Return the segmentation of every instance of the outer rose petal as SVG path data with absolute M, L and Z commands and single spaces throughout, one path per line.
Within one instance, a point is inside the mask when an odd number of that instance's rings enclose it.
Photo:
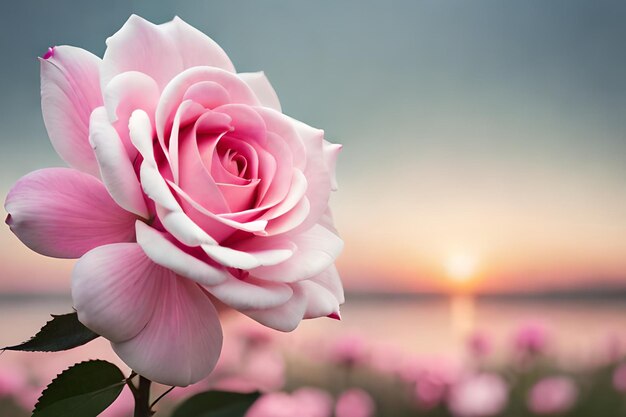
M 338 188 L 338 185 L 336 177 L 336 164 L 339 153 L 343 146 L 339 144 L 334 144 L 324 140 L 323 143 L 323 153 L 326 166 L 330 174 L 331 184 L 331 190 L 335 192 Z
M 17 182 L 9 192 L 5 204 L 5 209 L 9 214 L 7 221 L 12 230 L 28 247 L 44 255 L 62 258 L 77 258 L 95 247 L 111 243 L 134 241 L 134 224 L 137 217 L 124 210 L 113 201 L 103 184 L 92 176 L 69 168 L 47 168 L 30 173 Z
M 289 245 L 290 247 L 252 251 L 240 251 L 228 247 L 217 245 L 200 245 L 205 253 L 214 260 L 227 267 L 236 268 L 246 270 L 265 265 L 275 265 L 283 263 L 293 255 L 293 245 Z
M 244 309 L 242 310 L 272 308 L 286 303 L 293 296 L 293 289 L 287 284 L 264 281 L 251 277 L 244 279 L 240 279 L 230 276 L 225 282 L 207 288 L 218 300 L 236 309 Z
M 170 273 L 155 264 L 144 255 L 140 247 L 135 243 L 121 243 L 98 247 L 87 253 L 76 263 L 72 276 L 72 296 L 74 307 L 77 311 L 81 322 L 98 334 L 113 342 L 122 342 L 136 336 L 147 324 L 158 300 L 159 280 L 163 277 L 169 278 Z
M 104 102 L 110 122 L 116 128 L 130 159 L 133 161 L 137 154 L 137 150 L 131 142 L 129 135 L 129 120 L 133 111 L 141 109 L 153 117 L 158 101 L 160 93 L 159 87 L 154 80 L 147 75 L 139 72 L 132 71 L 120 74 L 115 77 L 103 88 Z
M 222 344 L 222 333 L 218 313 L 208 297 L 194 282 L 173 275 L 162 281 L 162 294 L 149 322 L 139 335 L 128 341 L 113 345 L 114 351 L 137 372 L 151 380 L 165 385 L 186 386 L 197 382 L 207 377 L 214 368 L 219 358 Z
M 293 331 L 298 325 L 303 318 L 307 307 L 307 299 L 303 289 L 297 284 L 293 286 L 293 295 L 288 301 L 283 304 L 273 308 L 261 309 L 255 309 L 243 310 L 242 312 L 258 322 L 264 325 L 280 331 L 287 332 Z
M 304 290 L 307 300 L 307 305 L 304 317 L 306 319 L 335 315 L 336 317 L 340 317 L 339 310 L 339 304 L 337 299 L 331 292 L 321 285 L 311 280 L 306 280 L 297 283 L 296 285 L 300 285 Z
M 78 262 L 73 277 L 73 298 L 81 321 L 96 332 L 112 340 L 113 348 L 123 361 L 135 371 L 153 381 L 167 385 L 186 386 L 202 379 L 210 373 L 218 359 L 222 343 L 222 334 L 218 315 L 207 294 L 194 282 L 177 276 L 172 272 L 153 263 L 148 259 L 139 245 L 130 243 L 104 246 L 89 252 Z
M 294 126 L 298 132 L 302 139 L 306 149 L 307 163 L 304 173 L 308 180 L 307 197 L 311 204 L 309 216 L 307 220 L 297 229 L 300 230 L 306 230 L 314 224 L 319 222 L 327 208 L 331 190 L 335 184 L 333 184 L 333 172 L 329 171 L 332 166 L 331 158 L 324 154 L 324 134 L 323 130 L 317 129 L 303 123 L 294 119 L 291 119 Z
M 333 265 L 325 271 L 311 279 L 311 281 L 326 288 L 336 299 L 340 305 L 344 303 L 345 299 L 344 290 L 336 267 Z
M 88 140 L 89 117 L 93 109 L 102 105 L 103 101 L 99 81 L 99 69 L 101 61 L 98 57 L 82 49 L 68 46 L 60 46 L 52 49 L 52 55 L 46 59 L 41 59 L 41 99 L 44 122 L 53 146 L 61 158 L 71 166 L 82 171 L 98 176 L 99 172 L 95 157 Z
M 156 25 L 136 15 L 132 15 L 120 30 L 107 40 L 107 49 L 104 55 L 102 71 L 102 85 L 104 86 L 117 74 L 128 71 L 139 71 L 152 77 L 162 89 L 172 78 L 186 69 L 197 66 L 206 66 L 220 68 L 230 72 L 234 72 L 234 67 L 225 52 L 210 38 L 177 17 L 170 22 L 160 25 Z
M 343 241 L 336 235 L 321 225 L 316 225 L 305 232 L 295 236 L 291 239 L 297 248 L 296 252 L 291 257 L 281 264 L 273 266 L 263 266 L 250 270 L 250 273 L 257 277 L 264 279 L 286 282 L 293 282 L 311 278 L 323 272 L 333 264 L 343 248 Z
M 133 161 L 129 159 L 123 144 L 117 132 L 108 120 L 105 107 L 99 107 L 93 111 L 90 121 L 90 141 L 98 162 L 102 179 L 114 200 L 123 208 L 144 218 L 149 218 L 149 213 L 144 198 L 142 190 L 134 170 Z
M 271 108 L 280 112 L 282 112 L 280 103 L 276 93 L 264 72 L 260 71 L 261 72 L 245 73 L 236 74 L 245 82 L 246 82 L 255 93 L 263 106 Z
M 149 258 L 155 263 L 204 285 L 214 285 L 225 281 L 228 275 L 226 271 L 214 267 L 188 254 L 171 242 L 161 233 L 140 221 L 136 221 L 136 227 L 137 241 Z

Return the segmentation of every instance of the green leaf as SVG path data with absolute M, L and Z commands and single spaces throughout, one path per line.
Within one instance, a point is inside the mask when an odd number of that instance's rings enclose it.
M 174 417 L 243 417 L 247 411 L 258 398 L 260 393 L 243 394 L 228 392 L 212 391 L 198 394 L 190 398 L 178 407 L 171 416 Z
M 116 366 L 108 362 L 100 360 L 94 360 L 77 364 L 64 371 L 53 380 L 43 392 L 37 403 L 31 417 L 95 417 L 107 408 L 120 394 L 125 384 L 125 378 L 121 370 Z
M 4 350 L 23 351 L 56 352 L 71 349 L 85 344 L 93 340 L 99 336 L 80 323 L 76 312 L 62 315 L 52 315 L 53 319 L 47 322 L 36 335 L 29 340 L 21 344 L 3 348 Z

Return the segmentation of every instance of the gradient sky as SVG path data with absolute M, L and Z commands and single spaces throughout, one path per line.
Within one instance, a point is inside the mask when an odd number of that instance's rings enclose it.
M 340 190 L 331 200 L 339 229 L 347 245 L 338 265 L 350 288 L 429 291 L 448 288 L 444 267 L 447 258 L 463 252 L 477 259 L 476 288 L 483 291 L 556 288 L 626 283 L 626 6 L 625 2 L 561 0 L 388 1 L 336 0 L 113 1 L 90 2 L 32 0 L 5 4 L 0 19 L 0 110 L 0 198 L 21 175 L 37 168 L 62 164 L 48 143 L 39 108 L 39 69 L 36 59 L 49 45 L 72 44 L 102 55 L 105 38 L 115 32 L 132 12 L 159 23 L 178 15 L 214 38 L 228 52 L 239 71 L 264 70 L 277 90 L 286 113 L 325 130 L 328 139 L 345 144 L 339 167 Z M 29 252 L 4 227 L 0 229 L 0 289 L 66 289 L 72 262 L 51 260 Z

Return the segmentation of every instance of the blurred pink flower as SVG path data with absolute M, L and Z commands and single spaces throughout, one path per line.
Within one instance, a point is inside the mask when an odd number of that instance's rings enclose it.
M 251 325 L 246 325 L 238 330 L 238 338 L 244 341 L 248 345 L 255 346 L 262 345 L 266 345 L 272 342 L 274 338 L 275 331 L 266 327 Z
M 524 355 L 537 355 L 545 353 L 549 339 L 549 333 L 545 324 L 540 322 L 532 321 L 523 324 L 518 328 L 514 336 L 514 346 L 517 352 Z
M 14 396 L 19 393 L 27 387 L 27 379 L 24 373 L 24 371 L 16 368 L 4 365 L 0 370 L 0 397 L 7 396 Z
M 400 350 L 397 346 L 389 344 L 376 345 L 371 349 L 368 362 L 368 365 L 379 372 L 387 374 L 398 374 L 403 368 L 403 364 L 405 360 L 406 354 Z
M 177 17 L 159 26 L 133 14 L 109 39 L 102 59 L 81 48 L 66 46 L 51 47 L 41 60 L 41 103 L 46 130 L 56 152 L 72 168 L 44 168 L 22 177 L 6 197 L 7 224 L 24 244 L 43 255 L 78 260 L 72 274 L 72 301 L 82 323 L 111 342 L 116 354 L 136 372 L 156 382 L 168 385 L 186 386 L 207 377 L 214 368 L 222 347 L 221 321 L 214 301 L 239 311 L 266 326 L 283 331 L 293 331 L 303 319 L 321 317 L 339 318 L 339 307 L 344 301 L 343 287 L 334 262 L 344 246 L 335 229 L 328 204 L 331 192 L 336 189 L 335 168 L 341 146 L 325 141 L 324 132 L 284 115 L 273 87 L 263 73 L 237 73 L 229 57 L 213 40 Z
M 277 390 L 283 387 L 285 380 L 285 363 L 281 354 L 270 348 L 259 348 L 248 351 L 241 361 L 235 368 L 231 368 L 228 373 L 224 373 L 209 377 L 210 384 L 212 389 L 240 392 L 247 392 L 258 391 L 265 392 Z
M 614 370 L 612 380 L 614 388 L 619 392 L 626 393 L 626 363 L 622 363 Z
M 375 413 L 375 403 L 371 396 L 365 391 L 354 387 L 353 389 L 347 390 L 342 393 L 337 400 L 335 408 L 335 417 L 373 417 Z
M 448 388 L 448 383 L 435 375 L 426 374 L 416 380 L 415 389 L 415 394 L 418 406 L 423 409 L 430 409 L 439 405 L 444 401 Z
M 615 362 L 620 360 L 624 354 L 624 342 L 621 336 L 617 333 L 611 333 L 606 336 L 604 343 L 604 350 L 606 358 L 605 359 L 610 363 Z
M 491 353 L 492 349 L 492 342 L 486 332 L 480 331 L 474 331 L 468 338 L 467 343 L 467 347 L 472 356 L 476 358 L 483 358 L 487 356 Z
M 457 417 L 487 417 L 496 415 L 503 411 L 507 404 L 508 400 L 508 387 L 503 378 L 496 374 L 483 373 L 470 376 L 464 379 L 452 387 L 448 401 L 449 408 L 453 415 Z
M 255 391 L 268 392 L 279 390 L 285 385 L 285 361 L 283 355 L 270 343 L 271 339 L 261 336 L 263 333 L 244 333 L 239 332 L 224 339 L 224 348 L 215 369 L 206 379 L 187 387 L 176 387 L 168 397 L 182 399 L 199 392 L 211 389 L 238 392 L 251 392 Z
M 265 392 L 281 390 L 284 385 L 285 379 L 285 361 L 283 355 L 272 343 L 272 335 L 265 330 L 258 330 L 258 326 L 253 327 L 249 326 L 243 329 L 235 330 L 233 335 L 226 337 L 223 352 L 215 371 L 208 378 L 208 382 L 212 389 L 217 389 L 240 392 L 260 391 Z
M 401 362 L 401 366 L 397 371 L 400 378 L 407 383 L 414 383 L 421 379 L 426 378 L 436 379 L 448 385 L 456 382 L 462 374 L 462 367 L 455 358 L 449 357 L 425 357 L 407 356 Z
M 355 334 L 348 334 L 337 338 L 331 346 L 329 352 L 329 358 L 331 362 L 348 366 L 353 366 L 361 363 L 365 361 L 369 354 L 366 340 L 362 336 Z
M 560 377 L 549 377 L 541 380 L 532 387 L 527 398 L 527 404 L 529 409 L 536 414 L 558 414 L 567 412 L 572 408 L 576 401 L 578 394 L 578 389 L 572 378 L 559 376 Z
M 282 392 L 264 394 L 248 411 L 245 417 L 331 417 L 332 413 L 332 397 L 327 392 L 314 388 L 301 388 L 290 394 Z
M 42 392 L 42 388 L 33 385 L 29 383 L 26 369 L 22 369 L 9 365 L 4 364 L 0 370 L 0 398 L 7 397 L 11 398 L 16 404 L 29 411 L 33 409 Z
M 461 374 L 461 367 L 451 358 L 440 358 L 436 357 L 432 358 L 416 357 L 406 357 L 402 363 L 402 367 L 398 370 L 398 374 L 402 380 L 414 387 L 414 395 L 418 406 L 423 409 L 431 409 L 444 401 L 449 387 L 457 381 Z

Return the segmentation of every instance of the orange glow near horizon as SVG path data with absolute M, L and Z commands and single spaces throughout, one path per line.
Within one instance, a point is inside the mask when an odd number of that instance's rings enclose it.
M 396 175 L 396 177 L 428 178 L 420 187 L 419 195 L 407 193 L 404 184 L 383 184 L 380 179 L 359 177 L 342 181 L 340 192 L 333 196 L 333 207 L 337 226 L 346 244 L 338 263 L 340 271 L 349 289 L 386 292 L 403 291 L 456 293 L 461 292 L 502 292 L 560 290 L 575 290 L 579 288 L 626 287 L 626 222 L 618 221 L 626 211 L 626 194 L 615 197 L 611 205 L 602 188 L 578 185 L 567 188 L 544 181 L 517 179 L 539 187 L 533 200 L 495 183 L 484 182 L 470 192 L 456 188 L 451 179 L 436 179 L 420 173 Z M 373 188 L 377 198 L 371 199 Z

